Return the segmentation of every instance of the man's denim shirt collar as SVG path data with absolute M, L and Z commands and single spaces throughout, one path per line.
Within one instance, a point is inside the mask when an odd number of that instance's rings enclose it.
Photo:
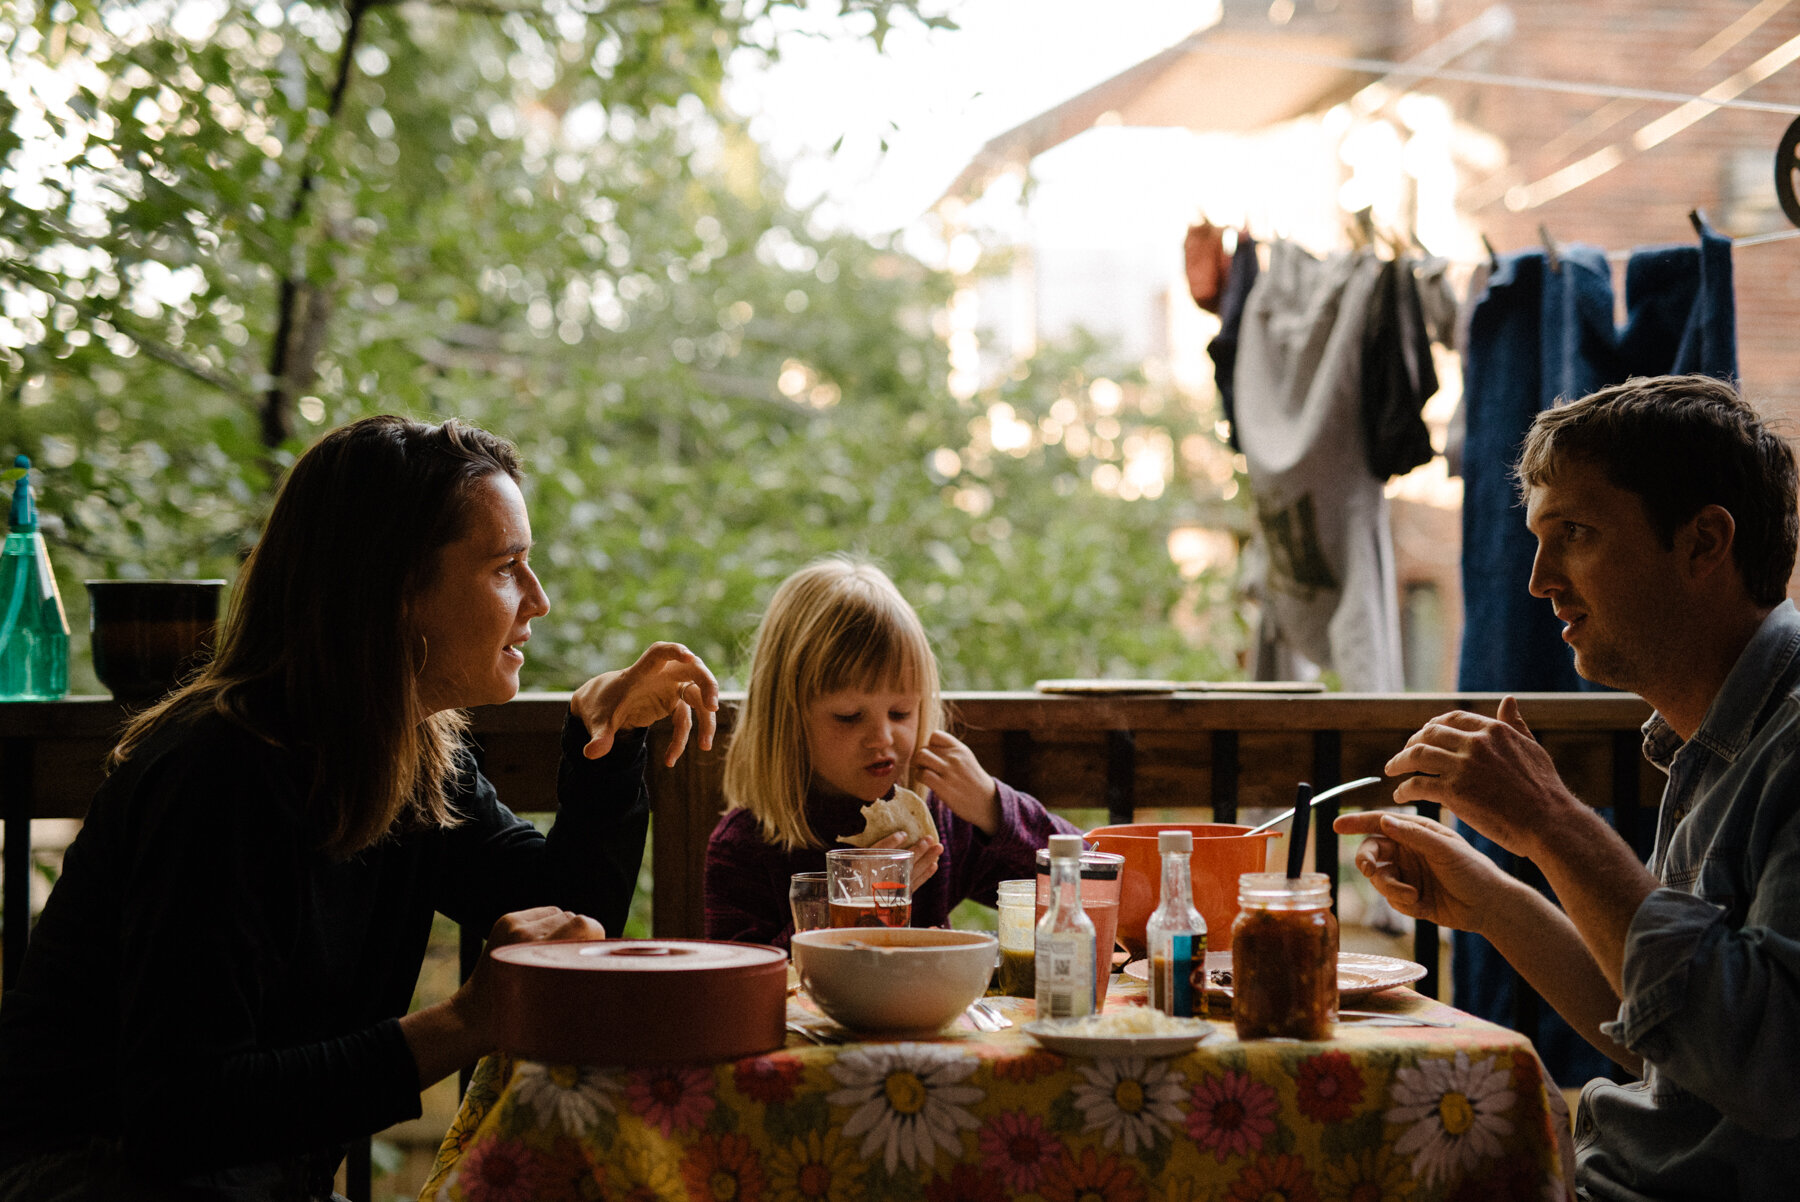
M 1785 600 L 1767 616 L 1744 649 L 1690 741 L 1730 764 L 1744 751 L 1774 694 L 1786 692 L 1790 664 L 1800 652 L 1800 614 L 1790 600 Z M 1644 756 L 1667 774 L 1671 772 L 1675 758 L 1685 744 L 1657 712 L 1642 726 Z

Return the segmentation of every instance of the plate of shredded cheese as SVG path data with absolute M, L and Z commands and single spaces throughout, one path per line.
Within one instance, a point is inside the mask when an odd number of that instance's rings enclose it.
M 1025 1024 L 1022 1029 L 1045 1047 L 1064 1054 L 1101 1058 L 1136 1057 L 1163 1057 L 1185 1053 L 1216 1031 L 1206 1019 L 1171 1017 L 1147 1006 L 1136 1005 L 1074 1019 L 1040 1020 Z

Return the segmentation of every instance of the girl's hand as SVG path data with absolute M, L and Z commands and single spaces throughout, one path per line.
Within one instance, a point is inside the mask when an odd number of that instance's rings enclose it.
M 718 684 L 701 659 L 681 644 L 662 642 L 651 645 L 630 668 L 602 674 L 587 681 L 572 695 L 571 709 L 586 725 L 590 739 L 582 752 L 587 759 L 598 759 L 610 751 L 616 734 L 621 730 L 646 727 L 666 716 L 672 716 L 673 730 L 665 765 L 674 765 L 684 750 L 690 734 L 697 726 L 699 747 L 708 751 L 712 746 L 719 700 Z
M 875 848 L 908 850 L 913 853 L 911 887 L 915 892 L 935 874 L 943 848 L 942 843 L 933 838 L 925 837 L 910 845 L 905 844 L 906 832 L 898 831 L 871 845 Z
M 928 743 L 916 751 L 913 760 L 913 780 L 934 792 L 960 817 L 976 826 L 989 836 L 996 834 L 1000 824 L 997 784 L 966 745 L 945 731 L 940 730 L 933 733 Z

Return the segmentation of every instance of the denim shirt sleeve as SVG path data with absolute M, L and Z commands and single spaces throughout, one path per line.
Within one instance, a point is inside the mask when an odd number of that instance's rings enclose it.
M 1740 844 L 1716 860 L 1710 850 L 1695 882 L 1697 894 L 1667 887 L 1656 890 L 1639 907 L 1629 929 L 1623 965 L 1623 999 L 1618 1020 L 1601 1029 L 1649 1062 L 1651 1087 L 1659 1093 L 1673 1086 L 1697 1096 L 1728 1118 L 1760 1136 L 1786 1139 L 1800 1135 L 1800 1113 L 1792 1105 L 1794 1078 L 1800 1070 L 1800 822 L 1793 819 L 1795 791 L 1800 789 L 1800 765 L 1791 758 L 1761 777 L 1756 795 L 1736 799 L 1747 811 L 1742 822 L 1726 822 L 1721 842 Z

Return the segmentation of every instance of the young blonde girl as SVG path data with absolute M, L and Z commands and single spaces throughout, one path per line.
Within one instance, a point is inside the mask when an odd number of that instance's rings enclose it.
M 835 556 L 800 569 L 779 587 L 756 633 L 747 693 L 726 758 L 723 790 L 730 806 L 711 835 L 705 869 L 706 935 L 715 938 L 786 945 L 793 929 L 787 896 L 792 873 L 825 868 L 825 851 L 865 828 L 861 808 L 902 785 L 925 794 L 940 836 L 914 843 L 912 926 L 945 926 L 953 907 L 968 897 L 993 906 L 999 880 L 1033 876 L 1035 853 L 1053 833 L 1074 833 L 1075 827 L 985 772 L 968 747 L 945 731 L 936 661 L 918 617 L 885 573 L 868 563 Z M 897 833 L 875 846 L 902 846 L 904 837 Z

